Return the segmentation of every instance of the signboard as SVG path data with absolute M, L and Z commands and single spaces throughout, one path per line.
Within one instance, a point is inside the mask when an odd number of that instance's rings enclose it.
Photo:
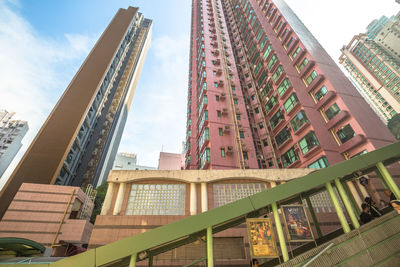
M 276 241 L 272 225 L 271 220 L 267 218 L 260 219 L 247 219 L 246 221 L 248 233 L 251 254 L 253 258 L 273 258 L 278 257 L 278 253 L 276 243 Z
M 300 242 L 309 241 L 313 240 L 313 237 L 310 225 L 304 209 L 303 205 L 284 205 L 286 206 L 281 206 L 283 215 L 284 217 L 285 227 L 287 231 L 288 235 L 288 242 Z

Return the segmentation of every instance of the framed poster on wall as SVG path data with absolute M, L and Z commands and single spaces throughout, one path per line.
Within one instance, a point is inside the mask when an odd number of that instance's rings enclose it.
M 272 226 L 271 220 L 267 218 L 262 218 L 260 219 L 247 219 L 246 221 L 251 254 L 253 258 L 273 258 L 278 257 L 278 253 L 277 248 L 275 236 Z
M 285 225 L 288 235 L 288 242 L 299 242 L 310 241 L 314 240 L 311 228 L 303 205 L 283 205 L 281 207 L 284 219 Z

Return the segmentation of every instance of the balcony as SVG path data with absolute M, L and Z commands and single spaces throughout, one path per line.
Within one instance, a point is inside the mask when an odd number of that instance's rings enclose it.
M 308 151 L 302 156 L 305 158 L 307 158 L 315 154 L 315 152 L 319 151 L 321 147 L 320 145 L 316 145 Z
M 355 136 L 354 137 L 343 144 L 339 147 L 339 152 L 342 153 L 346 152 L 365 142 L 366 140 L 365 136 L 361 134 Z
M 317 110 L 318 110 L 331 100 L 336 96 L 336 93 L 333 91 L 329 91 L 319 102 L 315 104 L 314 108 Z
M 307 66 L 304 66 L 303 70 L 300 71 L 299 76 L 301 78 L 307 73 L 315 66 L 315 62 L 314 61 L 310 61 L 305 65 Z
M 313 90 L 324 81 L 324 75 L 320 74 L 310 83 L 312 84 L 308 85 L 307 92 L 309 93 Z
M 294 39 L 293 41 L 287 49 L 287 53 L 288 55 L 292 53 L 293 49 L 296 47 L 299 42 L 299 39 L 295 38 L 297 39 Z
M 350 113 L 349 115 L 348 111 L 343 110 L 339 113 L 326 124 L 327 128 L 330 129 L 334 127 L 341 122 L 346 119 L 350 117 Z
M 285 45 L 286 44 L 290 37 L 293 31 L 290 29 L 289 29 L 285 37 L 282 41 Z
M 272 12 L 269 18 L 268 19 L 269 24 L 275 16 L 275 15 L 277 11 L 276 7 Z
M 287 24 L 286 20 L 281 26 L 280 30 L 277 32 L 277 36 L 280 36 L 282 33 Z
M 278 24 L 282 16 L 280 15 L 278 15 L 275 21 L 275 22 L 272 26 L 273 29 L 275 29 L 275 28 Z
M 297 65 L 306 53 L 306 51 L 302 48 L 300 48 L 300 52 L 297 55 L 295 59 L 294 61 L 293 59 L 293 66 Z

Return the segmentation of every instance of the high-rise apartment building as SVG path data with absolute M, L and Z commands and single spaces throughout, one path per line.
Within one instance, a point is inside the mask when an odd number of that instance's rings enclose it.
M 152 21 L 144 18 L 137 8 L 130 7 L 126 9 L 120 9 L 110 23 L 78 71 L 42 127 L 0 194 L 1 199 L 0 218 L 23 182 L 49 184 L 82 186 L 88 184 L 98 185 L 107 176 L 115 158 L 127 117 L 128 112 L 150 42 L 152 29 Z
M 8 167 L 11 162 L 15 156 L 22 146 L 22 140 L 29 128 L 26 121 L 15 120 L 11 120 L 12 116 L 16 113 L 11 113 L 4 110 L 0 110 L 0 178 Z
M 354 36 L 348 45 L 342 48 L 342 52 L 339 61 L 350 74 L 353 79 L 361 89 L 367 100 L 374 106 L 377 113 L 387 121 L 400 111 L 400 13 L 388 19 L 384 16 L 379 20 L 375 20 L 368 25 L 366 33 Z
M 302 167 L 321 168 L 392 143 L 394 138 L 349 80 L 344 75 L 332 59 L 283 0 L 193 0 L 192 19 L 188 103 L 188 112 L 186 146 L 186 169 L 265 168 L 282 168 Z

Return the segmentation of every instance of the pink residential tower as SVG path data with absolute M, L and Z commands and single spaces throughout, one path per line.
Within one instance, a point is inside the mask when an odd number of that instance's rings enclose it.
M 321 168 L 392 143 L 396 140 L 332 59 L 283 0 L 192 0 L 192 16 L 191 39 L 185 169 L 274 168 Z

